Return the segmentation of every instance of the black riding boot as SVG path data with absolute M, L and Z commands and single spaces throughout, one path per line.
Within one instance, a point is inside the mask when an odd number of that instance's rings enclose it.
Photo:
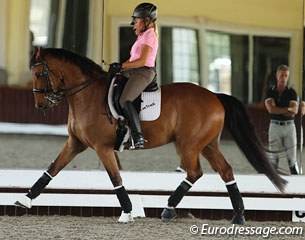
M 134 147 L 137 148 L 144 148 L 144 138 L 141 129 L 140 121 L 139 116 L 135 109 L 133 104 L 131 101 L 127 101 L 124 108 L 123 107 L 123 111 L 129 123 L 129 127 L 131 128 L 131 132 L 134 143 Z
M 118 126 L 116 132 L 116 139 L 114 145 L 114 150 L 119 152 L 123 151 L 124 146 L 122 145 L 124 141 L 125 136 L 127 132 L 127 127 L 125 125 L 125 121 L 122 121 L 119 117 L 118 122 Z

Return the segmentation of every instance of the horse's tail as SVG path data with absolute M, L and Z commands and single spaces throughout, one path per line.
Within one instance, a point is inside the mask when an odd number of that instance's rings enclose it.
M 264 173 L 278 189 L 282 192 L 284 192 L 284 189 L 287 182 L 285 179 L 281 178 L 267 157 L 266 151 L 264 147 L 262 142 L 258 136 L 254 125 L 251 120 L 243 104 L 239 100 L 234 97 L 224 94 L 215 94 L 221 102 L 225 110 L 225 126 L 230 132 L 237 144 L 253 167 L 255 168 L 258 173 Z

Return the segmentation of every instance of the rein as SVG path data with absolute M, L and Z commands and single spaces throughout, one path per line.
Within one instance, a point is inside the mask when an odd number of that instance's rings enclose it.
M 44 58 L 42 61 L 37 63 L 32 66 L 32 69 L 36 67 L 43 66 L 43 71 L 39 73 L 35 73 L 37 78 L 42 77 L 44 82 L 44 88 L 39 89 L 35 88 L 33 88 L 33 93 L 36 94 L 44 94 L 45 99 L 47 99 L 49 104 L 48 103 L 48 108 L 51 108 L 57 105 L 65 98 L 67 98 L 74 95 L 78 93 L 92 84 L 102 78 L 89 79 L 77 85 L 67 89 L 63 88 L 53 89 L 51 85 L 51 79 L 50 74 L 56 77 L 60 80 L 61 83 L 64 83 L 64 78 L 53 72 L 51 68 L 48 65 Z M 105 107 L 105 112 L 102 112 L 103 115 L 106 115 L 110 123 L 112 124 L 112 117 L 108 106 L 107 99 L 107 98 L 104 99 Z M 106 89 L 106 97 L 108 90 L 109 85 Z
M 34 68 L 43 65 L 43 70 L 41 73 L 37 73 L 35 77 L 42 77 L 44 82 L 44 89 L 39 89 L 33 88 L 33 93 L 36 94 L 45 94 L 45 98 L 53 105 L 49 106 L 52 107 L 55 105 L 59 104 L 59 102 L 65 98 L 67 98 L 76 94 L 84 89 L 98 80 L 99 79 L 89 79 L 82 83 L 71 88 L 67 89 L 61 88 L 57 89 L 53 89 L 51 86 L 51 79 L 49 75 L 50 73 L 55 76 L 59 78 L 62 83 L 65 80 L 61 77 L 60 77 L 52 71 L 45 60 L 42 60 L 42 61 L 33 65 L 32 68 Z

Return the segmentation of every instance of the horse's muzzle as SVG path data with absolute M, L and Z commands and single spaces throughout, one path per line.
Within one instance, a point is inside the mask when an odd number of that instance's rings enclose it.
M 48 108 L 47 104 L 37 103 L 35 105 L 36 109 L 37 109 L 41 111 L 46 110 Z
M 35 108 L 41 111 L 47 110 L 48 109 L 52 107 L 53 106 L 52 102 L 49 101 L 49 100 L 42 96 L 38 96 L 40 97 L 35 96 Z

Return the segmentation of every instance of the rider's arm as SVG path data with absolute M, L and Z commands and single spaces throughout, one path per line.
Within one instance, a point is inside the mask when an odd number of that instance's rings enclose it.
M 123 69 L 130 68 L 137 68 L 145 66 L 145 64 L 147 61 L 147 60 L 149 57 L 152 50 L 152 48 L 150 46 L 146 45 L 142 44 L 144 45 L 141 45 L 141 53 L 139 58 L 133 61 L 127 61 L 121 64 Z

